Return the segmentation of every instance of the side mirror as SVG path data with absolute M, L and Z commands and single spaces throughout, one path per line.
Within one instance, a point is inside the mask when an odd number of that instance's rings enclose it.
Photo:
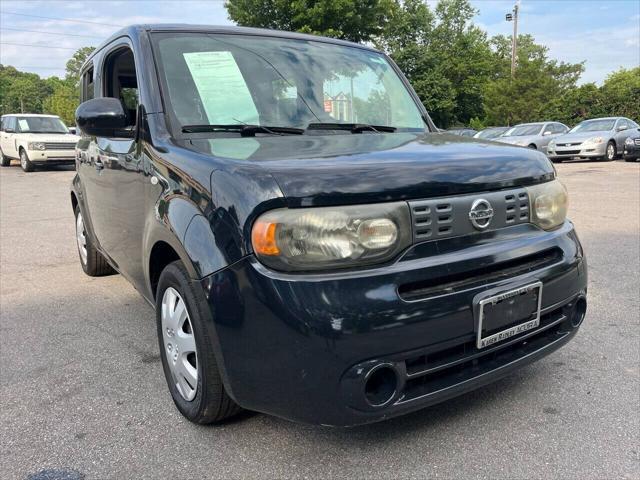
M 627 125 L 621 125 L 617 127 L 616 130 L 617 131 L 619 132 L 620 131 L 626 130 L 628 128 Z
M 553 132 L 549 131 L 545 131 L 543 134 L 543 136 L 551 135 Z
M 127 116 L 119 99 L 108 97 L 96 98 L 83 102 L 76 110 L 75 117 L 77 127 L 86 135 L 99 137 L 124 138 L 130 138 L 134 135 L 132 131 L 124 130 L 127 126 Z

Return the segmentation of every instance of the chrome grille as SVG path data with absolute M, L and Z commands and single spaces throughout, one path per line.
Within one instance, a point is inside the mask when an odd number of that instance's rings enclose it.
M 412 218 L 414 243 L 430 240 L 466 235 L 480 232 L 471 223 L 469 215 L 473 202 L 478 199 L 484 199 L 491 203 L 493 211 L 493 217 L 488 227 L 481 231 L 491 231 L 496 229 L 529 222 L 529 199 L 525 188 L 518 188 L 505 191 L 491 192 L 444 198 L 413 201 L 409 202 Z
M 75 149 L 76 143 L 62 143 L 46 142 L 45 145 L 45 149 L 48 150 L 73 150 Z

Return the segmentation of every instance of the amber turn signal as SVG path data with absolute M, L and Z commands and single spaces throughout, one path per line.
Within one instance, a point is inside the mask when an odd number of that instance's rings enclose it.
M 252 242 L 254 250 L 257 254 L 269 256 L 280 255 L 280 250 L 276 243 L 276 233 L 277 223 L 258 221 L 254 225 L 252 231 Z

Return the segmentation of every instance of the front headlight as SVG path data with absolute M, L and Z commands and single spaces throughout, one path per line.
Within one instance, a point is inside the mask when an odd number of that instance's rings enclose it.
M 555 149 L 555 142 L 556 141 L 552 140 L 548 143 L 547 149 L 548 147 L 548 151 L 549 150 Z
M 566 217 L 568 206 L 568 196 L 567 191 L 563 184 L 558 179 L 553 181 L 525 188 L 528 192 L 531 208 L 531 222 L 546 230 L 552 229 L 562 224 Z
M 272 210 L 260 216 L 253 225 L 251 237 L 254 251 L 261 262 L 277 270 L 318 270 L 336 268 L 343 268 L 381 263 L 390 260 L 412 243 L 412 231 L 409 207 L 404 201 L 395 203 L 336 207 L 326 207 Z
M 624 145 L 632 145 L 634 144 L 634 140 L 630 137 L 627 137 L 624 143 L 626 144 Z
M 28 149 L 31 150 L 45 150 L 45 144 L 41 142 L 29 142 L 28 145 Z
M 582 142 L 585 144 L 598 144 L 603 143 L 604 140 L 603 137 L 592 137 Z

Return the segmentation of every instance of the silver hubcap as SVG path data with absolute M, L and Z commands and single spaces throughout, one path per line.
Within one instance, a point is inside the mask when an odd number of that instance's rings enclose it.
M 22 168 L 26 170 L 27 164 L 26 154 L 23 151 L 20 156 L 20 160 Z
M 181 396 L 188 401 L 194 400 L 197 390 L 198 371 L 197 364 L 197 354 L 195 340 L 192 326 L 185 303 L 178 292 L 174 288 L 170 287 L 164 291 L 161 307 L 161 320 L 165 353 L 172 379 Z
M 87 264 L 87 249 L 86 234 L 84 226 L 82 214 L 79 212 L 76 221 L 76 234 L 77 244 L 81 260 L 83 264 Z
M 607 148 L 607 155 L 609 159 L 611 159 L 613 158 L 615 153 L 614 150 L 614 146 L 611 144 L 609 144 Z

